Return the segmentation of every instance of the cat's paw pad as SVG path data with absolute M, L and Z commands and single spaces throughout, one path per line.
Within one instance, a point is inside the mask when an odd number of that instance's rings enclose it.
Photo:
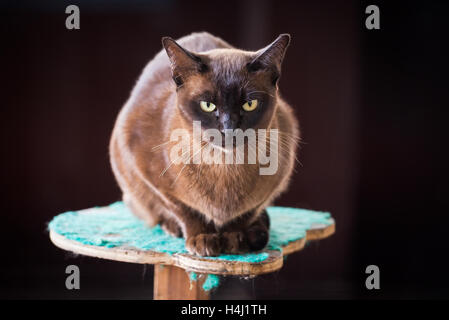
M 189 252 L 196 255 L 203 256 L 215 256 L 219 255 L 221 250 L 220 241 L 218 234 L 198 234 L 198 235 L 190 237 L 186 240 L 186 247 Z

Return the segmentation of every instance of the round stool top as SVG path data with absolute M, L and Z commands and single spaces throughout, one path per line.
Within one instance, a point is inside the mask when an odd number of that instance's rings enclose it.
M 185 240 L 181 238 L 175 238 L 165 233 L 160 226 L 149 227 L 141 220 L 135 217 L 123 202 L 117 202 L 107 206 L 67 212 L 58 215 L 49 223 L 50 237 L 53 243 L 60 248 L 84 255 L 118 261 L 147 264 L 159 264 L 174 265 L 189 271 L 212 274 L 233 275 L 255 275 L 272 272 L 281 268 L 283 263 L 283 256 L 302 249 L 308 240 L 318 240 L 329 236 L 335 232 L 335 222 L 329 213 L 303 209 L 280 207 L 268 207 L 267 211 L 270 217 L 270 239 L 267 247 L 263 250 L 256 252 L 238 255 L 223 254 L 217 257 L 202 257 L 189 254 L 185 247 Z

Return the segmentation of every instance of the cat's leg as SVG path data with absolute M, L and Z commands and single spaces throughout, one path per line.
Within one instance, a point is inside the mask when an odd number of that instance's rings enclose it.
M 123 201 L 126 205 L 132 212 L 136 216 L 144 221 L 150 227 L 154 226 L 160 222 L 160 216 L 154 208 L 150 208 L 142 203 L 142 201 L 128 193 L 123 194 Z
M 220 237 L 213 222 L 207 221 L 203 215 L 183 205 L 180 205 L 171 211 L 176 217 L 176 221 L 181 227 L 183 235 L 186 240 L 186 249 L 192 254 L 203 256 L 215 256 L 221 253 L 221 246 Z
M 164 231 L 172 236 L 177 237 L 182 237 L 182 230 L 176 220 L 172 218 L 167 214 L 167 210 L 168 210 L 158 198 L 150 193 L 146 193 L 145 198 L 140 198 L 134 197 L 129 194 L 123 194 L 123 201 L 128 207 L 136 216 L 144 221 L 148 226 L 152 227 L 159 223 Z
M 164 216 L 161 221 L 161 228 L 168 234 L 174 237 L 182 237 L 182 230 L 178 223 L 174 219 L 170 218 Z
M 220 229 L 221 241 L 221 249 L 222 253 L 230 253 L 235 254 L 253 251 L 257 251 L 262 249 L 267 245 L 269 238 L 269 217 L 265 209 L 254 219 L 254 213 L 248 213 L 243 216 L 236 219 Z

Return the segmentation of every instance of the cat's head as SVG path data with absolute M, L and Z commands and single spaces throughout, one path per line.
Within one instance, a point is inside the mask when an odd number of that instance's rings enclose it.
M 232 49 L 215 49 L 200 53 L 190 52 L 168 37 L 162 39 L 163 45 L 171 62 L 173 79 L 177 87 L 178 105 L 187 121 L 201 121 L 201 126 L 205 129 L 215 128 L 223 132 L 227 129 L 252 129 L 268 128 L 274 113 L 278 97 L 277 93 L 282 61 L 290 41 L 290 35 L 282 34 L 276 40 L 266 47 L 255 52 Z

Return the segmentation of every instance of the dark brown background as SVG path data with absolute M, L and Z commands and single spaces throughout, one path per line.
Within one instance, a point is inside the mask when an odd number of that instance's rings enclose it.
M 295 108 L 301 124 L 304 141 L 299 157 L 303 166 L 298 166 L 290 190 L 277 201 L 277 205 L 301 207 L 331 211 L 337 222 L 337 233 L 332 238 L 310 245 L 303 251 L 288 258 L 282 271 L 250 280 L 227 278 L 213 298 L 265 298 L 293 299 L 304 298 L 445 298 L 449 296 L 447 218 L 448 207 L 447 142 L 447 54 L 443 46 L 447 39 L 444 20 L 447 6 L 440 2 L 421 4 L 403 1 L 392 4 L 376 1 L 381 10 L 381 30 L 367 31 L 364 26 L 366 2 L 352 1 L 197 1 L 85 1 L 48 1 L 38 5 L 35 1 L 7 1 L 1 3 L 1 125 L 2 153 L 0 298 L 132 298 L 152 298 L 152 267 L 71 256 L 50 243 L 45 225 L 54 215 L 66 211 L 108 204 L 121 198 L 109 166 L 107 146 L 114 120 L 144 66 L 161 49 L 160 38 L 167 35 L 177 38 L 194 31 L 206 30 L 241 48 L 257 49 L 266 45 L 280 33 L 290 32 L 293 39 L 285 60 L 280 87 L 284 96 Z M 365 269 L 368 264 L 377 264 L 381 271 L 381 290 L 373 292 L 364 289 Z M 76 3 L 81 9 L 81 29 L 73 32 L 65 28 L 65 6 Z M 81 291 L 65 290 L 65 266 L 75 264 L 81 268 Z

